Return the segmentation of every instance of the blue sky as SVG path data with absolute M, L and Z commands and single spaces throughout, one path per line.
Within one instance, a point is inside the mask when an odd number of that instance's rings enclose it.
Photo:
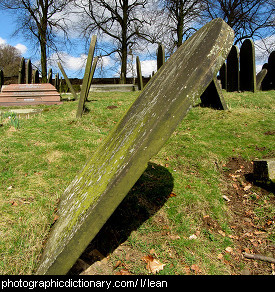
M 1 10 L 0 19 L 0 44 L 5 43 L 14 46 L 20 50 L 23 57 L 31 59 L 33 64 L 37 64 L 40 58 L 36 51 L 32 50 L 32 45 L 24 40 L 23 36 L 19 34 L 19 35 L 12 37 L 12 34 L 16 28 L 16 22 L 13 22 L 13 16 L 8 13 L 8 12 Z M 85 45 L 85 40 L 75 39 L 75 48 L 69 52 L 65 50 L 61 53 L 64 67 L 67 74 L 70 78 L 75 78 L 73 77 L 82 78 L 83 77 L 87 54 L 87 45 Z M 154 71 L 156 71 L 156 57 L 140 56 L 143 76 L 149 76 Z M 265 51 L 260 49 L 263 46 L 259 40 L 255 41 L 256 57 L 257 72 L 261 69 L 262 65 L 267 61 L 268 55 Z M 112 71 L 108 68 L 115 67 L 119 72 L 119 68 L 110 57 L 105 57 L 102 61 L 102 66 L 106 72 L 105 77 L 117 76 L 116 72 L 113 69 Z M 57 59 L 55 54 L 50 56 L 50 62 L 48 66 L 53 68 L 53 73 L 60 73 L 56 63 Z M 275 34 L 266 40 L 266 44 L 270 46 L 269 51 L 275 50 Z M 95 77 L 99 77 L 99 69 L 97 69 L 95 73 Z M 135 69 L 135 60 L 133 60 L 134 71 Z M 152 51 L 157 50 L 154 47 Z

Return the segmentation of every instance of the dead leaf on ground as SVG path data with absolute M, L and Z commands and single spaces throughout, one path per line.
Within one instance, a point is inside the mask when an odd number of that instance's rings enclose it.
M 202 272 L 200 268 L 199 269 L 198 265 L 194 264 L 190 267 L 191 270 L 195 272 L 195 274 L 201 273 Z
M 133 275 L 126 269 L 122 269 L 116 273 L 114 274 L 117 275 Z
M 152 256 L 153 255 L 149 255 L 144 257 L 141 259 L 147 263 L 146 267 L 149 272 L 155 274 L 160 271 L 164 269 L 165 264 L 163 264 Z

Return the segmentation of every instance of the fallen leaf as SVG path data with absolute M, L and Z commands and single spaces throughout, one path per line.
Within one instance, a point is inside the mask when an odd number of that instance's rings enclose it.
M 197 237 L 194 233 L 193 235 L 189 236 L 189 240 L 197 239 Z
M 125 269 L 121 269 L 121 270 L 114 274 L 117 275 L 132 275 L 129 271 Z
M 147 263 L 146 267 L 149 272 L 155 274 L 164 268 L 165 264 L 163 264 L 152 256 L 153 255 L 149 255 L 144 257 L 143 257 L 142 261 L 143 260 Z
M 17 206 L 18 205 L 15 201 L 11 201 L 11 205 L 13 206 Z
M 224 237 L 225 237 L 225 232 L 221 231 L 223 230 L 218 230 L 218 233 Z
M 58 220 L 59 217 L 56 213 L 54 216 L 53 222 L 54 220 L 54 222 Z
M 244 187 L 244 191 L 245 191 L 249 190 L 252 186 L 253 185 L 249 184 Z
M 195 274 L 201 273 L 202 272 L 200 268 L 199 269 L 198 265 L 194 264 L 190 267 L 191 270 L 195 272 Z
M 231 200 L 225 195 L 221 196 L 224 197 L 222 198 L 229 202 Z
M 231 253 L 233 252 L 233 249 L 231 247 L 227 247 L 225 250 L 226 252 Z
M 223 260 L 223 256 L 220 252 L 220 255 L 219 253 L 217 257 L 219 260 Z

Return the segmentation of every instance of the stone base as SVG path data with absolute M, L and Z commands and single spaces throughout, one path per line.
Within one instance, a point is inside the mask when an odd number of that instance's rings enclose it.
M 60 95 L 52 84 L 47 83 L 45 84 L 12 84 L 3 86 L 0 94 L 0 106 L 21 106 L 28 105 L 49 104 L 47 105 L 54 104 L 62 104 Z
M 264 182 L 269 181 L 275 183 L 275 158 L 269 158 L 271 159 L 254 160 L 253 163 L 254 167 L 253 168 L 253 176 L 255 180 Z

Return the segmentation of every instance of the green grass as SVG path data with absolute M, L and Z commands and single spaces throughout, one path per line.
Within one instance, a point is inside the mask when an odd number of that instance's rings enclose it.
M 126 262 L 131 273 L 148 273 L 142 260 L 137 255 L 146 255 L 153 249 L 161 262 L 166 264 L 160 274 L 186 274 L 186 266 L 197 265 L 203 274 L 230 274 L 230 267 L 218 259 L 217 255 L 224 252 L 225 248 L 234 244 L 229 237 L 231 231 L 229 222 L 231 215 L 221 194 L 225 187 L 222 174 L 224 164 L 232 157 L 240 156 L 247 160 L 265 157 L 274 157 L 274 136 L 265 133 L 275 131 L 274 112 L 275 90 L 270 92 L 244 93 L 224 93 L 229 111 L 218 111 L 207 108 L 196 107 L 192 109 L 158 154 L 152 158 L 150 166 L 124 201 L 125 207 L 116 223 L 115 228 L 121 227 L 116 240 L 129 246 L 135 251 L 136 257 L 131 258 L 110 254 L 110 261 L 120 260 Z M 0 128 L 0 208 L 1 212 L 0 227 L 0 274 L 32 274 L 37 266 L 42 247 L 52 224 L 55 210 L 59 198 L 76 174 L 136 98 L 139 92 L 127 93 L 94 93 L 90 97 L 87 106 L 88 110 L 79 121 L 75 117 L 78 101 L 65 102 L 58 106 L 36 106 L 45 109 L 44 113 L 26 118 L 20 118 L 19 129 L 14 128 L 10 123 L 3 122 Z M 227 235 L 223 236 L 205 229 L 202 224 L 204 216 L 209 216 L 215 220 Z M 274 211 L 274 206 L 265 207 L 259 206 L 257 210 L 259 217 Z M 111 252 L 112 248 L 108 245 L 105 252 Z M 193 240 L 188 237 L 194 234 L 198 237 Z M 107 109 L 110 105 L 118 108 Z M 172 191 L 176 196 L 169 196 Z M 123 216 L 127 219 L 123 224 Z

